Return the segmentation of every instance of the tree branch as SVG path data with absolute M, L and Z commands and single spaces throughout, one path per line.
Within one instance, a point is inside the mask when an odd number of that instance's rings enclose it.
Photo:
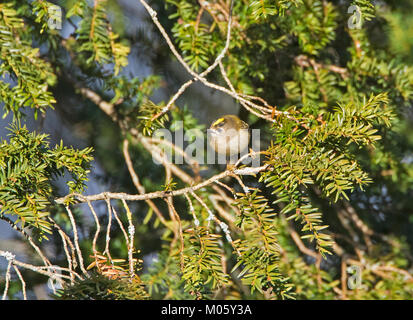
M 95 201 L 109 199 L 117 199 L 131 201 L 139 201 L 151 199 L 172 197 L 182 195 L 186 193 L 190 193 L 205 187 L 232 174 L 241 175 L 255 175 L 268 169 L 270 165 L 264 165 L 259 167 L 249 167 L 233 170 L 227 170 L 208 179 L 194 186 L 171 191 L 159 191 L 150 193 L 134 195 L 131 194 L 121 193 L 104 192 L 93 195 L 84 195 L 77 193 L 73 193 L 69 194 L 64 197 L 56 199 L 56 203 L 61 204 L 72 198 L 76 198 L 78 203 L 83 203 L 89 201 Z

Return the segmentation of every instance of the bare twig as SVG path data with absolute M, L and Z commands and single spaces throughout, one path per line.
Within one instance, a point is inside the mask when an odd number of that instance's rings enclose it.
M 296 119 L 287 111 L 272 110 L 268 110 L 269 112 L 273 111 L 271 115 L 264 115 L 255 111 L 253 108 L 262 109 L 263 107 L 256 104 L 249 100 L 244 98 L 235 92 L 235 90 L 229 90 L 226 88 L 210 82 L 204 77 L 210 72 L 218 65 L 219 65 L 228 49 L 230 40 L 231 20 L 229 19 L 227 34 L 227 39 L 224 48 L 217 57 L 213 64 L 208 67 L 203 73 L 199 74 L 193 71 L 178 52 L 165 30 L 158 20 L 156 11 L 148 5 L 146 1 L 142 0 L 139 0 L 150 15 L 154 23 L 160 31 L 172 53 L 173 53 L 180 63 L 194 79 L 188 81 L 182 85 L 182 86 L 169 102 L 163 110 L 152 118 L 153 120 L 168 112 L 172 105 L 185 90 L 188 87 L 195 81 L 199 81 L 206 86 L 225 93 L 240 102 L 242 106 L 243 106 L 252 113 L 270 122 L 276 122 L 276 119 L 272 118 L 276 115 L 279 116 L 284 116 L 295 121 L 295 122 L 299 123 L 301 122 Z M 232 17 L 233 0 L 231 0 L 230 18 Z
M 228 210 L 226 210 L 222 207 L 219 204 L 217 200 L 217 196 L 213 195 L 210 195 L 209 198 L 213 206 L 221 217 L 227 221 L 231 227 L 234 227 L 235 218 L 230 214 L 229 215 Z
M 97 259 L 97 252 L 96 245 L 99 234 L 101 229 L 98 217 L 90 201 L 87 201 L 87 203 L 91 211 L 95 221 L 97 227 L 93 240 L 92 244 L 92 248 L 94 255 L 95 259 Z
M 82 271 L 86 276 L 87 274 L 87 272 L 85 268 L 84 267 L 83 259 L 81 249 L 80 251 L 79 241 L 76 223 L 73 215 L 69 207 L 70 206 L 65 206 L 67 212 L 71 223 L 74 234 L 74 241 L 78 257 L 79 261 L 79 264 Z
M 27 300 L 26 288 L 26 284 L 24 280 L 22 275 L 17 266 L 13 265 L 13 267 L 15 271 L 19 278 L 22 285 L 22 289 L 23 299 L 26 300 Z
M 114 207 L 112 206 L 111 205 L 111 209 L 115 218 L 116 222 L 117 221 L 120 228 L 124 236 L 125 240 L 126 243 L 129 248 L 129 238 L 125 228 L 124 227 L 122 222 L 118 216 L 116 211 Z
M 122 200 L 123 205 L 126 211 L 129 225 L 128 227 L 129 241 L 127 241 L 128 245 L 128 251 L 129 269 L 130 279 L 134 278 L 135 274 L 134 267 L 133 253 L 134 247 L 134 242 L 135 228 L 132 221 L 132 214 L 125 200 Z
M 28 269 L 51 278 L 59 278 L 71 280 L 70 276 L 69 276 L 62 274 L 56 274 L 55 272 L 47 271 L 50 269 L 60 270 L 68 272 L 72 272 L 78 279 L 82 280 L 83 278 L 78 274 L 77 273 L 66 268 L 59 267 L 55 266 L 36 266 L 16 260 L 13 256 L 12 260 L 12 264 Z M 0 251 L 0 256 L 6 256 L 11 253 L 1 250 Z
M 170 100 L 164 109 L 158 114 L 151 119 L 154 120 L 158 118 L 164 114 L 169 111 L 173 104 L 185 90 L 188 87 L 194 82 L 198 80 L 203 79 L 213 70 L 214 70 L 219 63 L 224 57 L 229 47 L 231 36 L 232 13 L 234 1 L 235 0 L 231 0 L 230 8 L 227 27 L 227 34 L 224 48 L 216 58 L 213 64 L 212 64 L 204 71 L 200 74 L 193 72 L 176 50 L 169 38 L 165 38 L 168 36 L 160 23 L 155 22 L 156 16 L 154 17 L 148 9 L 144 3 L 145 1 L 141 0 L 141 2 L 145 7 L 151 15 L 152 18 L 164 37 L 168 44 L 171 50 L 175 55 L 180 63 L 184 62 L 185 63 L 184 67 L 190 70 L 190 74 L 194 76 L 195 78 L 184 83 L 175 95 Z
M 133 164 L 128 150 L 129 142 L 126 138 L 123 143 L 123 152 L 125 160 L 126 163 L 133 182 L 137 190 L 140 194 L 145 194 L 145 189 L 141 183 L 137 174 L 133 167 Z M 153 201 L 149 200 L 146 200 L 146 202 L 149 206 L 155 213 L 160 221 L 163 225 L 167 226 L 167 225 L 166 221 L 161 212 Z
M 23 229 L 18 226 L 11 220 L 8 217 L 4 216 L 0 216 L 0 219 L 5 221 L 10 224 L 12 228 L 22 234 L 26 239 L 29 243 L 34 249 L 40 257 L 45 265 L 51 265 L 50 261 L 47 258 L 43 253 L 39 247 L 35 244 L 31 236 Z
M 173 213 L 177 223 L 178 228 L 177 229 L 177 233 L 180 240 L 180 247 L 179 251 L 180 257 L 180 266 L 182 271 L 184 268 L 184 240 L 183 235 L 182 224 L 179 215 L 176 210 L 170 198 L 165 199 L 165 200 L 172 212 Z
M 75 198 L 79 202 L 95 201 L 109 199 L 123 199 L 129 201 L 140 201 L 150 199 L 173 197 L 181 195 L 195 191 L 205 187 L 232 174 L 241 175 L 255 175 L 259 173 L 268 169 L 270 165 L 264 165 L 260 167 L 248 167 L 239 169 L 231 170 L 227 170 L 216 175 L 194 186 L 170 191 L 158 191 L 150 193 L 134 195 L 123 193 L 118 193 L 104 192 L 99 194 L 91 195 L 84 195 L 76 193 L 71 193 L 64 197 L 54 200 L 58 203 L 63 203 L 70 198 Z
M 161 139 L 153 137 L 146 137 L 143 139 L 148 139 L 151 143 L 162 144 L 169 147 L 182 156 L 187 162 L 191 167 L 193 171 L 196 175 L 199 175 L 199 163 L 189 155 L 181 148 L 169 141 L 165 139 Z
M 105 200 L 107 205 L 108 216 L 108 220 L 106 236 L 106 243 L 104 253 L 105 255 L 106 253 L 111 263 L 113 263 L 112 258 L 110 252 L 110 232 L 112 220 L 112 207 L 110 203 L 110 198 L 106 196 L 105 196 L 103 200 Z
M 63 245 L 63 246 L 68 264 L 68 267 L 70 271 L 71 281 L 72 285 L 74 281 L 74 276 L 72 272 L 73 270 L 73 265 L 68 248 L 64 233 L 63 232 L 59 230 L 58 232 L 61 237 Z
M 349 77 L 348 70 L 345 68 L 340 67 L 335 65 L 328 65 L 321 63 L 316 62 L 315 60 L 304 55 L 300 55 L 295 58 L 296 63 L 300 66 L 303 67 L 308 67 L 311 65 L 314 67 L 318 69 L 326 69 L 335 73 L 338 73 L 345 80 Z
M 75 248 L 70 238 L 56 222 L 55 222 L 49 215 L 48 220 L 52 222 L 54 226 L 58 231 L 61 236 L 69 245 L 72 253 L 71 258 L 69 263 L 69 267 L 71 267 L 71 261 L 73 261 L 73 268 L 77 268 L 76 252 Z M 68 255 L 68 250 L 67 253 Z
M 3 294 L 2 300 L 6 300 L 7 295 L 9 287 L 9 285 L 11 277 L 11 268 L 13 260 L 9 260 L 8 263 L 8 264 L 5 277 L 5 286 Z
M 198 227 L 199 225 L 199 221 L 197 217 L 196 216 L 194 208 L 191 200 L 187 193 L 184 194 L 184 195 L 189 205 L 189 207 L 190 211 L 193 216 L 195 226 Z
M 291 236 L 291 237 L 297 246 L 300 251 L 305 254 L 314 258 L 314 259 L 318 259 L 318 254 L 305 246 L 297 232 L 291 227 L 289 227 L 289 232 Z

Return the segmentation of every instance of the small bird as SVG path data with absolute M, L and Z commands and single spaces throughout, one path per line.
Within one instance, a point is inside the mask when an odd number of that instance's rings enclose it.
M 212 148 L 219 154 L 225 155 L 226 157 L 230 157 L 230 162 L 233 163 L 233 158 L 248 147 L 250 137 L 248 124 L 243 121 L 234 115 L 225 115 L 212 123 L 208 131 L 209 135 L 209 141 Z

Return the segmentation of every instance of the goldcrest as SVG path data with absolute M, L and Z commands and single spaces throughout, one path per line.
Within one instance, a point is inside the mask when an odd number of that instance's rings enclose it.
M 216 152 L 220 154 L 224 154 L 230 157 L 237 155 L 247 148 L 249 143 L 249 125 L 234 115 L 225 115 L 212 123 L 209 130 L 209 141 L 211 146 Z

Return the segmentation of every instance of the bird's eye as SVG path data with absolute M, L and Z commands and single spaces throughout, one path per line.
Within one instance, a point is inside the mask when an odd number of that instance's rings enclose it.
M 225 120 L 224 120 L 220 121 L 220 122 L 216 124 L 216 127 L 220 128 L 224 126 L 225 124 Z

